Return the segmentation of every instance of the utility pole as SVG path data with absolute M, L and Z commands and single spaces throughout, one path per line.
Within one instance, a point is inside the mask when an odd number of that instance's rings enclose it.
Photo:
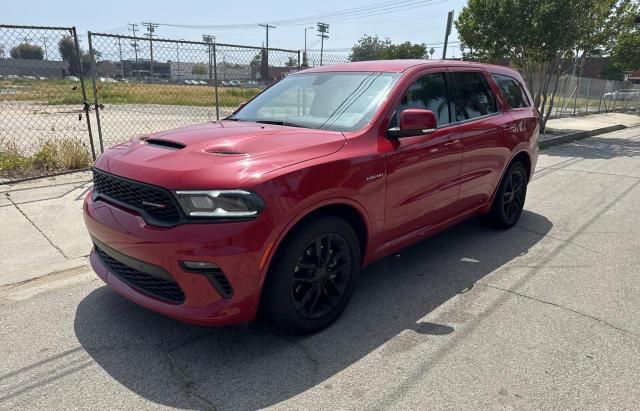
M 153 79 L 154 75 L 154 69 L 153 46 L 153 38 L 156 37 L 155 30 L 159 25 L 154 23 L 148 22 L 143 22 L 142 24 L 148 31 L 144 34 L 149 38 L 150 46 L 150 75 Z
M 451 32 L 454 14 L 453 10 L 448 13 L 448 14 L 446 30 L 444 43 L 442 60 L 446 59 L 446 56 L 448 44 L 448 39 Z
M 42 38 L 44 46 L 45 58 L 45 60 L 48 60 L 48 55 L 47 44 L 48 38 L 47 36 L 43 36 Z
M 121 39 L 122 38 L 118 37 L 118 41 L 119 57 L 120 61 L 121 75 L 123 79 L 124 77 L 124 67 L 122 51 Z
M 259 24 L 260 27 L 265 27 L 266 33 L 266 48 L 268 51 L 269 47 L 269 29 L 271 28 L 275 28 L 277 27 L 267 24 Z
M 132 70 L 132 72 L 136 71 L 136 78 L 139 78 L 138 56 L 138 50 L 136 34 L 137 29 L 138 25 L 133 23 L 128 23 L 129 27 L 129 29 L 132 33 L 133 38 L 134 37 L 133 41 L 130 45 L 134 48 L 135 58 L 135 69 L 137 70 Z M 124 69 L 123 72 L 124 73 Z M 124 74 L 123 75 L 124 78 Z
M 277 27 L 267 24 L 258 24 L 262 27 L 265 27 L 266 35 L 266 47 L 265 47 L 262 59 L 262 74 L 263 80 L 268 82 L 269 72 L 269 29 L 271 28 L 275 28 Z
M 324 65 L 323 64 L 323 47 L 324 39 L 329 37 L 328 32 L 329 34 L 329 24 L 318 22 L 317 25 L 318 34 L 321 38 L 321 45 L 320 62 L 320 66 Z

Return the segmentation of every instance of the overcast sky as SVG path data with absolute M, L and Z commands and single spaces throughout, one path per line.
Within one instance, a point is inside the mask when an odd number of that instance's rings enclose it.
M 115 33 L 127 33 L 127 23 L 156 22 L 162 25 L 156 31 L 160 37 L 194 40 L 201 40 L 203 33 L 215 35 L 217 42 L 224 43 L 261 46 L 265 39 L 265 29 L 257 26 L 246 26 L 240 29 L 222 28 L 182 28 L 166 26 L 161 24 L 214 26 L 281 21 L 287 19 L 296 21 L 282 24 L 271 30 L 269 43 L 273 47 L 301 50 L 304 46 L 304 19 L 308 26 L 315 26 L 314 22 L 323 21 L 330 24 L 330 38 L 325 41 L 325 49 L 348 49 L 365 33 L 391 38 L 395 42 L 409 41 L 428 44 L 441 53 L 447 12 L 453 10 L 458 13 L 467 0 L 405 0 L 397 3 L 398 7 L 389 7 L 389 0 L 334 0 L 312 1 L 296 0 L 246 1 L 153 1 L 113 0 L 93 2 L 65 2 L 46 0 L 27 0 L 23 2 L 8 0 L 2 7 L 2 24 L 76 26 L 83 38 L 87 31 Z M 450 40 L 449 56 L 460 56 L 455 27 Z M 315 28 L 307 31 L 309 49 L 320 48 Z M 344 15 L 338 12 L 357 8 L 361 10 Z

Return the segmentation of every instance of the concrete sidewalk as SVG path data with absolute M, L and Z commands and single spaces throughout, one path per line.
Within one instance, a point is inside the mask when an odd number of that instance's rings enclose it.
M 21 282 L 49 274 L 74 268 L 87 264 L 87 257 L 91 248 L 91 243 L 84 227 L 82 216 L 82 205 L 84 197 L 91 186 L 91 172 L 81 172 L 72 174 L 40 179 L 22 183 L 0 185 L 0 224 L 2 228 L 2 237 L 0 241 L 0 286 Z
M 605 114 L 597 114 L 585 116 L 564 118 L 554 119 L 550 119 L 547 123 L 547 129 L 556 133 L 565 133 L 577 131 L 586 131 L 609 127 L 616 125 L 621 125 L 627 127 L 640 126 L 640 115 L 636 114 L 616 113 L 609 113 Z
M 72 174 L 40 179 L 22 183 L 0 185 L 0 221 L 3 235 L 0 239 L 0 286 L 22 282 L 46 275 L 87 265 L 87 257 L 92 246 L 84 226 L 82 214 L 82 202 L 91 185 L 91 172 L 81 172 Z M 552 129 L 554 133 L 598 130 L 615 125 L 630 127 L 640 125 L 640 116 L 636 114 L 624 114 L 612 113 L 572 118 L 555 119 L 548 122 L 548 129 Z

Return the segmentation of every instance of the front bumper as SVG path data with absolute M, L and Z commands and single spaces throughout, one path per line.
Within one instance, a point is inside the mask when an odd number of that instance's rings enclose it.
M 137 288 L 112 271 L 94 247 L 90 260 L 92 267 L 108 286 L 131 301 L 169 317 L 185 322 L 200 325 L 225 325 L 253 320 L 255 316 L 261 279 L 265 270 L 260 264 L 268 259 L 262 257 L 269 251 L 267 245 L 274 230 L 263 217 L 250 221 L 204 224 L 184 224 L 169 228 L 161 228 L 147 225 L 142 218 L 134 212 L 100 201 L 94 202 L 90 192 L 84 202 L 84 217 L 86 226 L 95 243 L 105 245 L 120 255 L 156 268 L 169 274 L 184 293 L 184 302 L 169 302 Z M 233 289 L 232 295 L 226 298 L 216 289 L 205 275 L 186 271 L 180 264 L 181 261 L 199 261 L 213 263 L 221 269 Z

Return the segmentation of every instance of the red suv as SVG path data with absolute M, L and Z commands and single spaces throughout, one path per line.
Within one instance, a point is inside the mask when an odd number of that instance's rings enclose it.
M 523 209 L 527 186 L 537 160 L 538 115 L 520 74 L 509 68 L 471 63 L 442 61 L 403 60 L 353 63 L 303 70 L 271 86 L 224 120 L 157 133 L 111 148 L 95 162 L 93 187 L 84 204 L 85 222 L 95 246 L 90 258 L 94 270 L 114 290 L 138 304 L 181 321 L 203 325 L 222 325 L 253 320 L 259 313 L 276 327 L 292 333 L 312 333 L 330 324 L 341 314 L 352 296 L 359 271 L 367 264 L 472 216 L 482 214 L 496 227 L 509 228 L 517 222 Z

